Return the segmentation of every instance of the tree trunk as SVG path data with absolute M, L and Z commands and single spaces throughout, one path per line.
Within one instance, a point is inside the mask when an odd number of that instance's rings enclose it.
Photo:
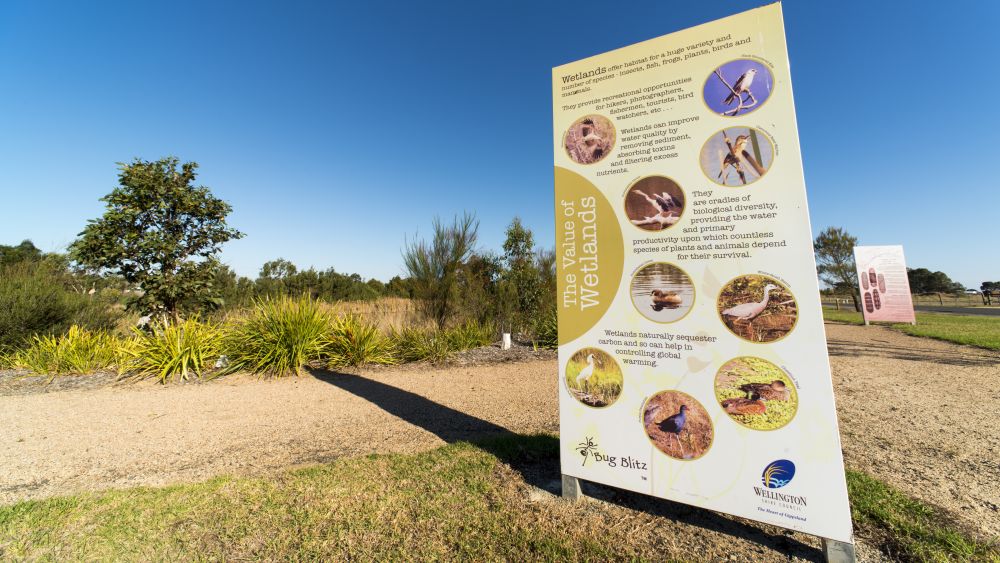
M 859 293 L 855 292 L 852 292 L 851 295 L 854 307 L 856 312 L 861 312 L 861 308 L 859 298 L 860 298 Z

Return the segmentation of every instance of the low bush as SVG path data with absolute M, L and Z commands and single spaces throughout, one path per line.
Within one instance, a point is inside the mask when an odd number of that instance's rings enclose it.
M 352 314 L 346 314 L 337 318 L 332 324 L 324 352 L 329 367 L 352 366 L 367 364 L 391 365 L 396 363 L 392 341 L 383 334 L 375 324 L 365 321 L 360 315 Z
M 323 310 L 318 302 L 307 297 L 296 300 L 283 297 L 255 301 L 253 308 L 246 317 L 236 323 L 226 336 L 223 347 L 229 363 L 226 372 L 247 371 L 255 374 L 273 376 L 298 375 L 309 362 L 322 359 L 329 343 L 329 336 L 332 320 Z
M 408 362 L 428 360 L 434 362 L 439 362 L 448 358 L 451 353 L 448 340 L 442 331 L 431 329 L 405 328 L 391 333 L 391 338 L 394 343 L 395 357 L 404 362 Z
M 57 375 L 83 374 L 115 366 L 120 342 L 107 331 L 89 331 L 73 324 L 65 334 L 57 336 L 42 335 L 31 338 L 27 347 L 8 355 L 4 363 L 15 368 L 28 369 L 37 374 Z
M 135 329 L 135 337 L 123 343 L 120 354 L 122 358 L 119 364 L 119 371 L 138 377 L 154 377 L 162 383 L 177 379 L 183 381 L 202 376 L 213 367 L 220 354 L 224 334 L 220 327 L 211 323 L 205 323 L 194 318 L 175 324 L 161 325 L 156 323 L 146 332 Z
M 536 346 L 547 349 L 556 349 L 558 346 L 558 324 L 557 311 L 554 309 L 549 312 L 539 317 L 536 322 L 534 329 L 535 336 L 534 341 Z
M 445 337 L 448 343 L 448 347 L 450 351 L 458 351 L 490 345 L 495 341 L 497 333 L 497 329 L 495 325 L 472 320 L 452 328 L 445 331 Z

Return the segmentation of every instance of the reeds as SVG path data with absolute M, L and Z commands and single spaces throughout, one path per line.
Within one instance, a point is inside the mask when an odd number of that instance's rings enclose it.
M 255 374 L 272 376 L 299 375 L 308 363 L 322 358 L 328 343 L 332 320 L 329 314 L 322 310 L 318 302 L 307 297 L 294 300 L 283 296 L 282 298 L 257 300 L 247 317 L 238 322 L 227 332 L 223 345 L 228 363 L 225 372 L 246 371 Z
M 153 377 L 162 383 L 173 380 L 187 381 L 196 377 L 201 377 L 214 366 L 221 353 L 223 341 L 223 331 L 218 325 L 199 321 L 196 317 L 174 324 L 154 324 L 147 333 L 134 328 L 134 339 L 122 342 L 119 353 L 119 371 L 139 378 Z
M 58 375 L 83 374 L 109 368 L 115 365 L 119 348 L 119 340 L 106 331 L 90 331 L 73 324 L 65 334 L 56 336 L 35 336 L 30 339 L 28 346 L 9 355 L 5 363 L 15 368 L 28 369 L 37 374 L 48 375 Z

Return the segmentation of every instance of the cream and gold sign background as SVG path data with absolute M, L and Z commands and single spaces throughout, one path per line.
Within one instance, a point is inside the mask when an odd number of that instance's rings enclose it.
M 780 4 L 773 4 L 553 69 L 556 236 L 558 267 L 560 398 L 562 472 L 569 475 L 844 541 L 851 541 L 851 523 L 815 266 Z

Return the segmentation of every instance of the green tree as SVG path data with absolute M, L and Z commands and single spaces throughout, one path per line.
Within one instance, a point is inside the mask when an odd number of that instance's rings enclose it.
M 501 292 L 502 303 L 501 308 L 512 332 L 523 332 L 533 326 L 544 298 L 544 290 L 543 281 L 535 260 L 533 233 L 523 225 L 520 219 L 515 217 L 507 228 L 505 241 L 503 245 L 505 270 L 502 277 L 503 285 Z
M 962 293 L 965 289 L 963 285 L 950 279 L 946 274 L 940 271 L 933 272 L 925 268 L 917 268 L 915 269 L 907 268 L 907 275 L 911 293 Z
M 24 240 L 18 245 L 14 246 L 0 245 L 0 267 L 27 261 L 38 261 L 42 259 L 43 255 L 41 251 L 29 240 Z
M 436 323 L 439 328 L 444 328 L 449 319 L 455 314 L 457 307 L 459 273 L 467 259 L 473 254 L 478 234 L 478 222 L 473 214 L 465 213 L 460 217 L 456 216 L 451 226 L 444 223 L 436 217 L 433 224 L 433 236 L 431 241 L 417 240 L 405 244 L 403 252 L 403 263 L 411 281 L 414 297 L 419 300 L 425 314 Z
M 822 282 L 840 292 L 850 292 L 856 310 L 860 312 L 857 275 L 854 257 L 854 248 L 857 244 L 857 239 L 842 228 L 836 227 L 829 227 L 818 235 L 814 241 L 814 248 L 819 278 Z
M 141 286 L 142 295 L 130 302 L 130 306 L 146 313 L 164 313 L 177 322 L 182 309 L 199 309 L 216 298 L 212 282 L 217 264 L 212 260 L 226 241 L 241 238 L 243 234 L 227 225 L 226 220 L 232 206 L 212 195 L 207 187 L 193 185 L 198 165 L 193 162 L 180 163 L 174 156 L 155 161 L 134 160 L 130 163 L 120 163 L 119 186 L 101 200 L 107 204 L 102 217 L 90 221 L 70 248 L 72 258 L 86 267 L 100 271 L 112 271 L 123 277 L 129 284 Z

